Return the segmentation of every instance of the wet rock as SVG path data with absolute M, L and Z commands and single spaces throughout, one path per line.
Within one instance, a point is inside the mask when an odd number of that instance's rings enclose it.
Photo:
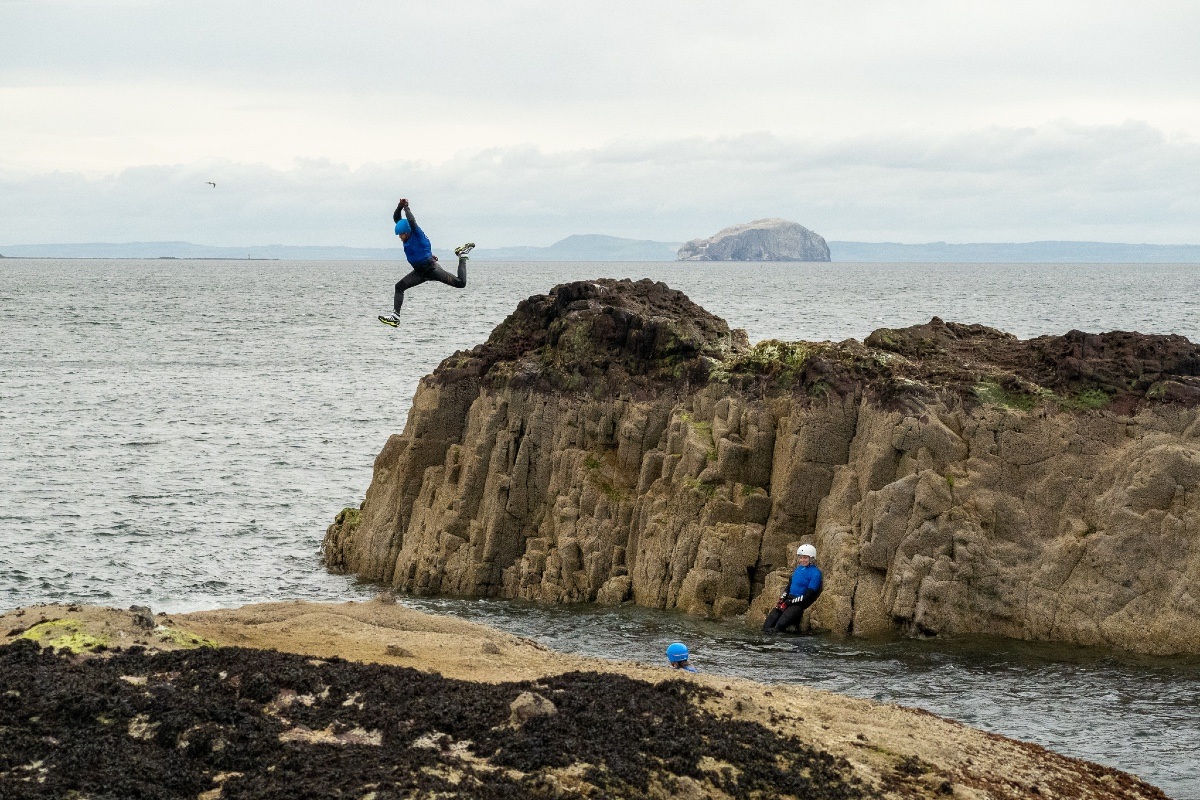
M 510 705 L 510 724 L 514 726 L 520 726 L 534 717 L 557 714 L 557 709 L 553 702 L 539 694 L 531 692 L 522 692 Z
M 146 606 L 130 605 L 129 610 L 132 615 L 134 624 L 139 627 L 148 630 L 152 630 L 156 625 L 153 614 L 150 607 Z

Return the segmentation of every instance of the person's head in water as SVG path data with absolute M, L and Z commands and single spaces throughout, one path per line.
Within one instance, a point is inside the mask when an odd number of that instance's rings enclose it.
M 814 546 L 810 544 L 805 544 L 798 547 L 797 552 L 797 560 L 800 566 L 808 566 L 815 563 L 816 555 L 816 550 Z
M 399 236 L 402 242 L 407 242 L 411 235 L 411 225 L 407 219 L 401 219 L 395 222 L 395 232 L 397 236 Z
M 668 661 L 673 668 L 692 671 L 689 662 L 689 652 L 687 646 L 680 642 L 676 642 L 669 645 L 666 650 L 666 654 Z

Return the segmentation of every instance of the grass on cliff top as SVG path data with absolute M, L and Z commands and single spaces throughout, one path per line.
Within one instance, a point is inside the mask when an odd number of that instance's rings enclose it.
M 1028 412 L 1034 408 L 1037 398 L 1033 394 L 1017 390 L 1008 389 L 995 382 L 986 381 L 975 385 L 973 389 L 975 396 L 982 404 L 999 406 Z
M 1102 389 L 1093 388 L 1081 391 L 1070 397 L 1059 397 L 1058 402 L 1061 407 L 1074 410 L 1100 410 L 1111 404 L 1113 396 Z
M 725 363 L 714 368 L 712 375 L 713 379 L 722 382 L 727 382 L 732 374 L 743 374 L 756 375 L 774 379 L 777 383 L 790 385 L 796 382 L 812 352 L 811 346 L 804 342 L 786 342 L 770 339 L 758 343 L 748 351 L 733 356 Z
M 994 381 L 985 381 L 974 385 L 973 390 L 976 397 L 982 404 L 993 405 L 1028 412 L 1041 403 L 1052 403 L 1060 409 L 1066 411 L 1100 410 L 1111 404 L 1113 398 L 1111 394 L 1100 388 L 1091 388 L 1082 390 L 1070 395 L 1061 395 L 1045 389 L 1032 392 L 1019 389 L 1007 388 Z

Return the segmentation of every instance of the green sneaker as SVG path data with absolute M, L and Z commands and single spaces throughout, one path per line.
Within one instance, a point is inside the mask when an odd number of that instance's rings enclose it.
M 397 327 L 400 322 L 400 317 L 394 313 L 387 315 L 380 315 L 378 318 L 380 322 L 392 327 Z
M 467 256 L 476 245 L 471 241 L 460 246 L 454 250 L 455 255 L 461 257 Z

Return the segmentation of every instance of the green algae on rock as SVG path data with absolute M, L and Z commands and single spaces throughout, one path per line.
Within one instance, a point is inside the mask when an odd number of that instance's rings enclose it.
M 183 649 L 209 648 L 218 647 L 217 642 L 191 633 L 181 629 L 160 625 L 154 628 L 155 635 L 161 640 L 172 644 Z
M 88 652 L 106 648 L 111 644 L 108 637 L 87 632 L 79 620 L 67 619 L 56 619 L 38 623 L 21 633 L 19 638 L 33 641 L 44 647 L 56 650 L 66 650 L 72 653 Z

